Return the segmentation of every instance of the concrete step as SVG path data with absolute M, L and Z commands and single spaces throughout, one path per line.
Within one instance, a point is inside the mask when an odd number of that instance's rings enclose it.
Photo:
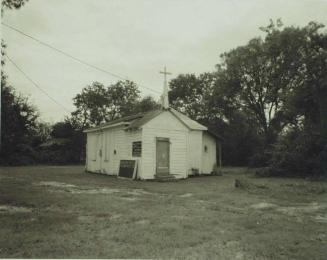
M 158 181 L 163 182 L 176 181 L 177 179 L 176 180 L 175 176 L 171 175 L 155 175 L 155 180 Z

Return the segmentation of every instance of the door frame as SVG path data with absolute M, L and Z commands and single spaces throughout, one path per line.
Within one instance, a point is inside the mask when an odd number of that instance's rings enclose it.
M 161 137 L 156 137 L 156 165 L 155 167 L 156 171 L 156 175 L 169 175 L 170 173 L 170 140 L 169 138 Z M 163 142 L 167 142 L 168 144 L 168 172 L 166 173 L 158 172 L 158 156 L 157 152 L 158 145 L 157 145 L 159 141 Z

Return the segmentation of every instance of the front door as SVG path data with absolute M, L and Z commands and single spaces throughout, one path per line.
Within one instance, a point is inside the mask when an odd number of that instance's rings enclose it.
M 156 145 L 156 174 L 159 175 L 168 175 L 169 173 L 169 157 L 170 143 L 168 138 L 157 138 Z

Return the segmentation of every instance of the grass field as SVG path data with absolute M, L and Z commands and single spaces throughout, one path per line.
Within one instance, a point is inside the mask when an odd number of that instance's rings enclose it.
M 83 172 L 83 167 L 72 166 L 62 167 L 40 166 L 38 167 L 22 167 L 0 168 L 0 257 L 13 258 L 162 258 L 217 259 L 327 259 L 327 184 L 299 179 L 254 178 L 249 170 L 238 168 L 226 168 L 223 176 L 198 177 L 169 183 L 122 180 L 111 177 Z M 243 184 L 238 188 L 234 188 L 234 181 L 237 177 Z

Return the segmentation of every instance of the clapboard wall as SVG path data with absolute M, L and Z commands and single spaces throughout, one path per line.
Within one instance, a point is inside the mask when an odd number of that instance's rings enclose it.
M 139 165 L 141 165 L 141 158 L 137 157 L 133 158 L 132 153 L 132 143 L 136 141 L 141 141 L 142 136 L 141 134 L 141 130 L 125 131 L 125 127 L 121 126 L 120 127 L 110 128 L 104 129 L 100 131 L 92 132 L 88 133 L 87 144 L 87 170 L 93 172 L 99 172 L 111 175 L 117 175 L 118 173 L 120 160 L 138 159 Z
M 189 132 L 188 128 L 173 115 L 167 111 L 162 113 L 145 124 L 142 128 L 143 151 L 142 158 L 142 170 L 141 179 L 152 179 L 155 177 L 156 169 L 156 138 L 158 137 L 169 138 L 170 142 L 170 174 L 174 175 L 177 178 L 186 178 L 188 170 L 187 147 L 188 134 Z
M 206 174 L 208 174 L 212 172 L 213 170 L 213 168 L 216 163 L 216 158 L 217 160 L 216 153 L 216 139 L 211 135 L 205 132 L 203 132 L 202 152 L 202 172 Z

